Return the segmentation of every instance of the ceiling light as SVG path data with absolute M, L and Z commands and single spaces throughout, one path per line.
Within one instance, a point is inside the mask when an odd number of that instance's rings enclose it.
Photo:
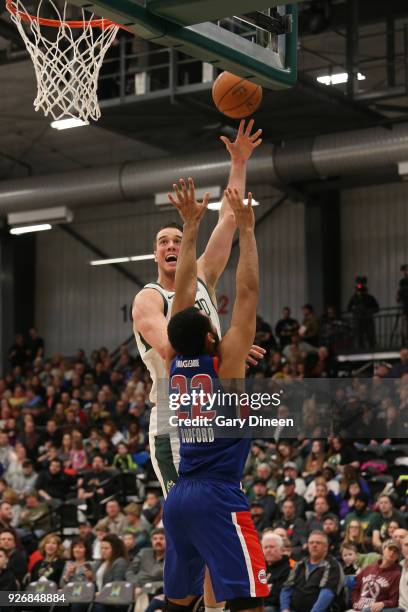
M 51 122 L 51 127 L 58 130 L 62 130 L 74 128 L 89 125 L 89 122 L 86 122 L 80 119 L 74 118 L 68 118 L 64 119 L 61 119 Z
M 36 225 L 18 227 L 14 227 L 10 229 L 10 234 L 17 235 L 18 235 L 35 232 L 50 230 L 53 228 L 50 224 L 38 224 Z
M 141 255 L 126 257 L 121 257 L 105 259 L 96 260 L 90 261 L 90 264 L 94 266 L 107 265 L 117 264 L 148 260 L 153 260 L 156 256 L 153 254 L 144 254 L 146 255 Z
M 222 203 L 221 201 L 217 201 L 219 202 L 215 202 L 209 203 L 208 208 L 211 210 L 218 211 L 221 209 Z M 254 199 L 252 199 L 252 207 L 259 206 L 260 203 Z M 249 200 L 245 199 L 244 199 L 244 204 L 247 204 Z
M 326 85 L 334 85 L 338 84 L 347 83 L 349 77 L 348 73 L 338 73 L 336 74 L 320 76 L 315 79 L 320 83 Z M 366 76 L 361 73 L 358 73 L 358 81 L 366 80 Z
M 136 261 L 151 260 L 155 259 L 155 255 L 153 254 L 148 254 L 144 255 L 134 256 L 130 257 L 131 262 L 132 261 Z
M 43 223 L 53 225 L 63 223 L 70 223 L 73 219 L 73 214 L 71 210 L 65 207 L 50 207 L 52 208 L 32 210 L 8 214 L 7 218 L 8 226 L 17 227 L 39 225 Z

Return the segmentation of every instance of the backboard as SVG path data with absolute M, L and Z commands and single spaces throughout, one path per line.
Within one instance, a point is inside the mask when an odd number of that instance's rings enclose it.
M 293 86 L 297 78 L 297 4 L 284 5 L 278 0 L 268 0 L 269 5 L 281 5 L 276 8 L 265 10 L 261 13 L 255 9 L 264 8 L 265 0 L 228 0 L 224 2 L 217 0 L 146 0 L 142 5 L 142 0 L 68 0 L 73 4 L 102 17 L 111 19 L 124 26 L 135 34 L 154 43 L 175 49 L 209 63 L 220 69 L 227 70 L 271 89 L 281 89 Z

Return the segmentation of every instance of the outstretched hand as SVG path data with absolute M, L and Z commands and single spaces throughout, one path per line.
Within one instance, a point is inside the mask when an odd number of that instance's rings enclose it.
M 255 218 L 252 206 L 252 193 L 248 192 L 248 204 L 245 205 L 237 189 L 227 188 L 224 193 L 234 214 L 238 228 L 241 230 L 246 228 L 253 229 L 255 224 Z
M 168 196 L 169 200 L 178 211 L 184 223 L 193 222 L 199 224 L 205 213 L 209 202 L 210 194 L 206 192 L 202 202 L 200 203 L 196 200 L 195 193 L 195 188 L 193 180 L 190 176 L 188 182 L 188 189 L 184 179 L 179 179 L 179 185 L 175 183 L 173 186 L 174 194 L 169 193 Z
M 251 133 L 254 123 L 253 119 L 250 120 L 245 129 L 245 120 L 243 119 L 240 123 L 236 139 L 234 142 L 230 141 L 226 136 L 220 136 L 220 138 L 225 145 L 231 157 L 232 161 L 241 161 L 246 162 L 251 156 L 254 150 L 262 143 L 262 139 L 260 137 L 262 133 L 262 129 L 259 129 L 251 135 Z

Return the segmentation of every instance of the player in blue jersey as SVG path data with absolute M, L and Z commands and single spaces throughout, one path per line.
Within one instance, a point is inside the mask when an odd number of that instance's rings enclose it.
M 231 611 L 262 610 L 262 597 L 268 595 L 264 557 L 250 514 L 247 500 L 239 485 L 249 448 L 249 439 L 214 438 L 204 426 L 192 436 L 181 437 L 179 479 L 169 492 L 164 509 L 164 521 L 167 543 L 164 577 L 167 608 L 170 612 L 183 612 L 192 609 L 197 598 L 201 595 L 204 567 L 208 567 L 217 601 L 227 600 Z M 216 392 L 222 381 L 245 379 L 245 360 L 254 338 L 259 287 L 258 257 L 254 232 L 254 219 L 251 193 L 246 207 L 236 190 L 227 190 L 225 194 L 234 213 L 239 231 L 240 254 L 236 277 L 236 297 L 230 327 L 221 341 L 209 317 L 194 307 L 197 279 L 196 244 L 199 225 L 206 208 L 206 200 L 202 205 L 195 201 L 193 181 L 189 178 L 189 189 L 176 190 L 175 195 L 169 197 L 185 222 L 176 275 L 172 317 L 168 326 L 168 334 L 171 347 L 167 359 L 170 377 L 170 392 L 191 393 L 192 389 L 204 389 L 206 393 Z M 190 411 L 197 409 L 193 404 Z

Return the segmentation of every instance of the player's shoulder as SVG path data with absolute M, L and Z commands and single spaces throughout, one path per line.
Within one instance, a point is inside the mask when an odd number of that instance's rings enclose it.
M 141 289 L 135 296 L 133 303 L 133 314 L 143 314 L 159 311 L 163 312 L 164 308 L 164 299 L 161 292 L 151 284 L 149 284 Z

